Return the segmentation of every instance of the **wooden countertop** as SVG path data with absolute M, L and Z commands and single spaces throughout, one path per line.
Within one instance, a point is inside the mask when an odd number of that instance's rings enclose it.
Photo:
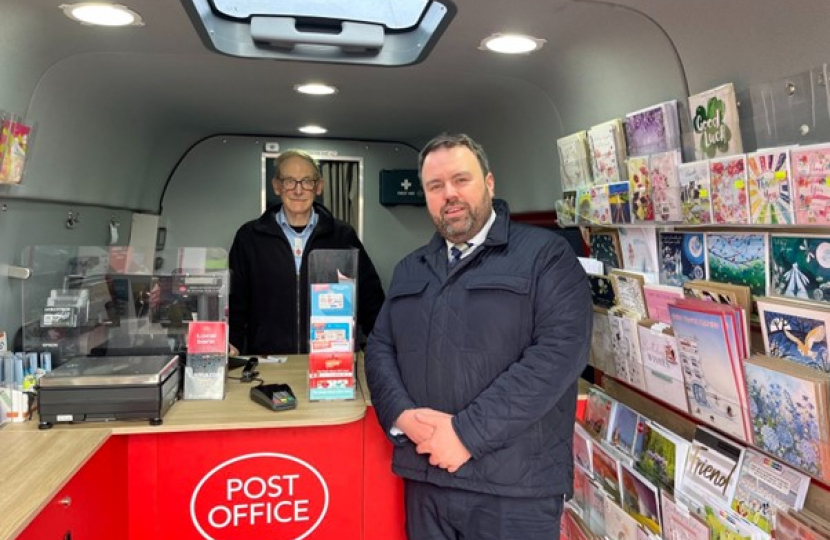
M 5 428 L 0 434 L 0 540 L 14 539 L 109 437 L 109 431 L 104 429 L 76 431 L 11 431 Z
M 204 431 L 337 425 L 361 420 L 365 415 L 367 402 L 364 396 L 365 380 L 362 373 L 362 356 L 359 355 L 357 399 L 350 401 L 312 402 L 308 401 L 307 356 L 292 355 L 282 364 L 260 364 L 257 369 L 266 384 L 285 383 L 291 385 L 299 404 L 295 410 L 273 412 L 249 399 L 249 389 L 259 383 L 244 383 L 231 379 L 227 382 L 227 394 L 224 400 L 180 401 L 174 404 L 164 417 L 162 426 L 151 426 L 147 420 L 58 424 L 47 430 L 38 430 L 37 421 L 8 425 L 0 430 L 0 540 L 11 540 L 30 522 L 110 436 L 122 434 L 141 434 Z M 234 370 L 229 374 L 238 378 L 242 371 Z
M 180 401 L 174 404 L 164 417 L 162 426 L 150 426 L 148 420 L 79 423 L 75 424 L 55 424 L 50 430 L 66 430 L 73 431 L 105 429 L 114 434 L 130 434 L 265 428 L 299 427 L 343 424 L 363 419 L 366 409 L 366 402 L 361 388 L 365 379 L 359 375 L 355 401 L 310 402 L 308 398 L 307 357 L 303 355 L 290 355 L 284 364 L 260 364 L 257 368 L 266 384 L 279 383 L 288 383 L 296 395 L 298 404 L 295 410 L 274 412 L 252 401 L 249 396 L 250 389 L 259 383 L 244 383 L 231 379 L 227 383 L 227 394 L 224 400 L 204 400 Z M 3 431 L 37 431 L 37 421 L 10 425 Z M 230 377 L 240 377 L 241 370 L 230 371 Z

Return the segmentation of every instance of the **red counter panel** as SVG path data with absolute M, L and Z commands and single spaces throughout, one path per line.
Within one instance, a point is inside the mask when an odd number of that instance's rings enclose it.
M 326 539 L 361 540 L 362 517 L 364 420 L 347 424 L 317 427 L 200 432 L 130 436 L 129 459 L 130 509 L 130 540 L 248 540 L 252 538 L 266 538 L 272 540 Z

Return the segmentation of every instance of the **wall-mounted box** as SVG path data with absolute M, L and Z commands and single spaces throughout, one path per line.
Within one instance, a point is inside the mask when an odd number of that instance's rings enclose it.
M 380 175 L 380 203 L 385 206 L 404 205 L 412 205 L 423 206 L 426 204 L 423 190 L 420 181 L 417 170 L 413 169 L 397 169 L 395 170 L 381 170 Z

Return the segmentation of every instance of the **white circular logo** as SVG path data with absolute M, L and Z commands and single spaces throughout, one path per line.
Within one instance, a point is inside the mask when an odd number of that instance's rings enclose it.
M 308 463 L 294 456 L 277 453 L 252 453 L 230 459 L 216 466 L 201 479 L 193 492 L 190 502 L 190 516 L 195 527 L 206 540 L 248 540 L 255 537 L 262 537 L 271 540 L 301 540 L 309 536 L 322 522 L 327 512 L 329 503 L 329 491 L 323 475 Z

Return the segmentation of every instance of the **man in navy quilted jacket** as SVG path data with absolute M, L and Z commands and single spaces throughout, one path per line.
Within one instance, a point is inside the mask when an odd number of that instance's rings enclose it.
M 578 378 L 586 364 L 590 348 L 592 306 L 587 278 L 567 241 L 549 231 L 511 222 L 506 202 L 493 198 L 495 182 L 482 147 L 466 135 L 443 135 L 431 140 L 420 153 L 419 168 L 428 208 L 438 232 L 428 244 L 407 256 L 396 266 L 390 289 L 367 347 L 366 368 L 373 404 L 381 424 L 394 444 L 393 471 L 405 480 L 407 532 L 410 539 L 557 539 L 564 500 L 572 494 L 573 476 L 572 442 Z

